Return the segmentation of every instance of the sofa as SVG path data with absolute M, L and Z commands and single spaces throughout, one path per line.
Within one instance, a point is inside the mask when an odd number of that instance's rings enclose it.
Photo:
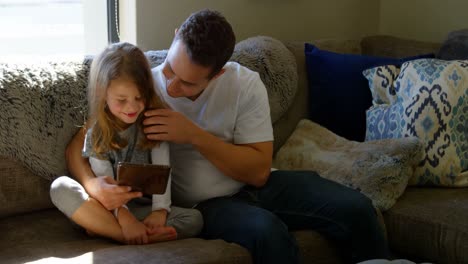
M 66 144 L 78 129 L 86 111 L 86 79 L 89 69 L 89 61 L 73 63 L 51 63 L 36 66 L 32 65 L 0 64 L 0 98 L 2 115 L 0 127 L 0 242 L 0 262 L 5 263 L 174 263 L 252 263 L 248 250 L 238 245 L 220 240 L 207 240 L 196 238 L 146 245 L 122 245 L 109 240 L 86 235 L 52 205 L 49 196 L 49 187 L 53 178 L 67 173 L 63 155 Z M 393 207 L 383 213 L 381 218 L 393 256 L 417 262 L 448 263 L 468 263 L 468 190 L 463 188 L 417 187 L 409 186 Z M 294 131 L 300 120 L 309 117 L 307 72 L 304 51 L 304 41 L 280 42 L 283 55 L 273 60 L 275 66 L 265 62 L 259 66 L 248 60 L 252 56 L 263 62 L 276 54 L 272 51 L 253 49 L 246 43 L 236 45 L 235 60 L 253 65 L 254 69 L 268 72 L 268 67 L 288 66 L 289 70 L 277 73 L 288 80 L 265 80 L 269 75 L 262 75 L 270 96 L 280 96 L 270 99 L 275 139 L 274 148 L 276 153 Z M 331 39 L 308 41 L 321 49 L 341 53 L 360 54 L 390 57 L 402 57 L 431 52 L 437 53 L 441 44 L 417 41 L 387 36 L 368 36 L 358 40 L 343 40 Z M 305 263 L 342 263 L 337 248 L 328 240 L 313 230 L 292 231 L 298 242 Z M 166 51 L 155 51 L 146 53 L 154 66 L 161 63 Z M 12 91 L 11 84 L 16 82 L 25 91 Z M 285 86 L 283 90 L 273 89 L 272 84 Z M 278 40 L 266 39 L 276 45 Z M 277 61 L 283 57 L 286 61 Z

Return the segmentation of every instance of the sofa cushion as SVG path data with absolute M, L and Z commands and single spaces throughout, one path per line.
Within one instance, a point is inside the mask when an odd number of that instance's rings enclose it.
M 23 263 L 31 261 L 39 263 L 148 263 L 251 263 L 251 257 L 247 250 L 239 245 L 221 240 L 207 240 L 196 238 L 139 246 L 131 246 L 121 245 L 106 239 L 87 236 L 81 229 L 74 228 L 70 221 L 60 212 L 56 208 L 32 213 L 14 216 L 0 220 L 0 230 L 2 230 L 2 238 L 0 242 L 0 258 L 3 263 Z M 315 231 L 308 230 L 293 232 L 305 263 L 341 263 L 337 249 L 333 244 Z
M 387 138 L 397 138 L 409 136 L 415 136 L 420 138 L 424 141 L 425 151 L 424 156 L 416 170 L 414 177 L 410 180 L 410 184 L 453 186 L 468 186 L 468 122 L 467 118 L 468 110 L 468 61 L 446 61 L 434 59 L 420 59 L 403 64 L 402 69 L 394 85 L 396 99 L 393 104 L 382 104 L 367 110 L 367 131 L 366 140 L 373 140 Z M 369 80 L 374 79 L 373 74 L 380 70 L 372 70 L 364 73 Z
M 320 49 L 313 45 L 305 43 L 305 53 L 307 69 L 307 74 L 309 82 L 309 115 L 311 120 L 329 129 L 335 133 L 350 140 L 363 141 L 365 137 L 366 125 L 365 111 L 371 106 L 372 97 L 367 85 L 367 81 L 362 75 L 362 71 L 368 68 L 381 65 L 392 64 L 400 65 L 405 61 L 420 57 L 421 56 L 398 59 L 348 54 L 341 54 Z M 434 56 L 432 54 L 422 56 Z
M 449 33 L 446 40 L 443 42 L 441 47 L 437 55 L 437 58 L 445 60 L 468 60 L 468 29 L 459 30 L 455 31 Z
M 296 61 L 293 55 L 282 42 L 273 38 L 265 36 L 257 36 L 243 40 L 236 44 L 234 52 L 231 59 L 248 68 L 259 73 L 260 77 L 265 85 L 268 93 L 272 124 L 275 123 L 286 111 L 290 106 L 296 93 L 298 79 Z
M 418 139 L 414 138 L 396 139 L 360 143 L 347 140 L 334 134 L 330 131 L 309 120 L 301 120 L 294 132 L 282 148 L 277 153 L 274 166 L 280 169 L 309 170 L 317 171 L 323 177 L 335 181 L 360 191 L 371 199 L 376 207 L 383 211 L 388 210 L 396 201 L 406 188 L 409 179 L 412 175 L 414 168 L 422 153 L 421 145 Z
M 49 195 L 50 181 L 38 177 L 18 162 L 8 157 L 0 156 L 0 209 L 0 218 L 6 217 L 11 215 L 49 208 L 53 207 Z
M 154 263 L 251 263 L 250 256 L 247 250 L 236 244 L 226 242 L 222 240 L 206 240 L 195 238 L 169 242 L 138 246 L 132 246 L 122 245 L 111 240 L 88 236 L 80 229 L 74 227 L 71 222 L 62 213 L 55 209 L 15 216 L 5 219 L 0 219 L 0 230 L 2 230 L 2 238 L 0 242 L 0 257 L 4 263 L 22 263 L 42 259 L 39 263 L 49 263 L 55 260 L 56 263 L 67 263 L 67 259 L 72 263 L 145 263 L 149 260 Z
M 411 56 L 418 54 L 433 54 L 437 53 L 441 45 L 440 43 L 435 43 L 431 42 L 408 39 L 393 36 L 385 35 L 375 35 L 371 36 L 367 36 L 362 38 L 361 43 L 362 55 L 378 56 L 396 58 L 401 58 Z
M 384 213 L 385 222 L 387 227 L 390 247 L 397 255 L 417 261 L 425 261 L 433 263 L 468 263 L 468 190 L 461 188 L 452 189 L 442 188 L 432 188 L 408 187 L 405 192 L 391 209 Z

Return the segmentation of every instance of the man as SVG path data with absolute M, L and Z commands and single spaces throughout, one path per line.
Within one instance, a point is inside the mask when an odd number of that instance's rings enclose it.
M 146 111 L 145 130 L 148 138 L 171 142 L 171 163 L 173 167 L 172 195 L 174 205 L 194 207 L 201 211 L 205 222 L 202 237 L 209 239 L 219 239 L 240 244 L 249 250 L 255 263 L 298 263 L 300 258 L 295 239 L 288 231 L 302 229 L 315 229 L 340 247 L 346 261 L 356 262 L 374 258 L 388 258 L 387 245 L 370 200 L 358 192 L 322 178 L 312 172 L 270 171 L 273 148 L 273 136 L 267 92 L 258 74 L 236 63 L 227 62 L 231 56 L 235 45 L 235 37 L 230 25 L 220 13 L 208 10 L 202 10 L 191 15 L 178 29 L 164 63 L 153 70 L 156 88 L 171 108 Z M 69 169 L 83 185 L 88 193 L 110 210 L 139 195 L 125 188 L 114 185 L 112 181 L 94 178 L 86 161 L 79 155 L 84 139 L 78 134 L 68 146 L 67 155 Z

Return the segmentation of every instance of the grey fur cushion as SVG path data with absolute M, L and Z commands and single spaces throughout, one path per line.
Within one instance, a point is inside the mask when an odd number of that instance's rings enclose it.
M 85 62 L 58 62 L 27 64 L 0 64 L 0 114 L 0 155 L 10 157 L 21 162 L 34 173 L 48 180 L 67 173 L 65 161 L 65 148 L 68 142 L 84 121 L 86 110 L 86 89 L 89 67 Z
M 422 156 L 422 143 L 416 138 L 389 139 L 376 141 L 360 142 L 350 141 L 335 134 L 323 127 L 309 120 L 300 120 L 296 129 L 288 140 L 278 152 L 275 161 L 275 166 L 280 169 L 312 170 L 316 171 L 323 177 L 337 182 L 360 191 L 371 199 L 374 205 L 382 211 L 389 210 L 403 193 L 413 172 L 415 167 Z
M 168 50 L 153 50 L 145 52 L 145 54 L 150 63 L 150 67 L 153 68 L 163 63 L 167 55 Z
M 257 36 L 242 41 L 237 44 L 231 60 L 245 66 L 254 71 L 258 72 L 267 89 L 269 99 L 272 124 L 274 123 L 284 114 L 291 104 L 296 93 L 298 80 L 296 60 L 293 55 L 282 42 L 273 38 L 264 36 Z
M 18 161 L 38 176 L 50 180 L 68 173 L 65 161 L 65 148 L 71 138 L 84 123 L 87 112 L 86 90 L 92 55 L 81 61 L 59 61 L 25 64 L 16 64 L 0 63 L 0 70 L 0 121 L 0 154 Z M 162 63 L 166 57 L 167 51 L 154 51 L 145 53 L 153 67 Z M 8 177 L 17 177 L 12 175 Z

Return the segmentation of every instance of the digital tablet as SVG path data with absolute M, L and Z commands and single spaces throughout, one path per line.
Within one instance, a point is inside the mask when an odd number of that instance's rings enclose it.
M 117 179 L 118 185 L 126 186 L 130 186 L 132 189 L 132 191 L 137 191 L 141 192 L 145 195 L 160 194 L 165 194 L 166 188 L 169 178 L 171 167 L 166 165 L 146 164 L 139 164 L 124 162 L 119 162 L 117 166 Z

